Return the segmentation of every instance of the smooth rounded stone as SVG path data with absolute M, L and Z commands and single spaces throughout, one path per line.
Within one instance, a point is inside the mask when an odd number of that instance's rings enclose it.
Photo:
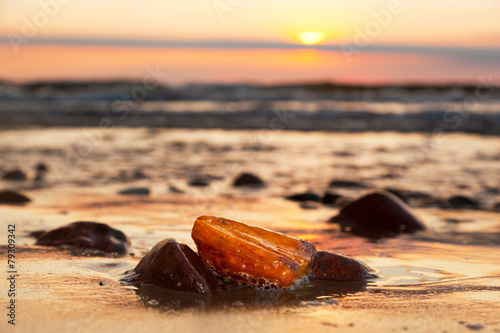
M 39 172 L 46 172 L 48 171 L 48 167 L 43 163 L 39 163 L 35 168 L 36 171 Z
M 48 246 L 67 246 L 80 249 L 92 249 L 107 253 L 116 253 L 122 255 L 126 254 L 129 246 L 130 242 L 126 235 L 122 232 L 103 223 L 82 221 L 78 221 L 44 233 L 38 239 L 35 245 Z
M 474 210 L 481 209 L 481 203 L 478 201 L 474 199 L 465 196 L 461 196 L 460 195 L 456 196 L 453 196 L 447 199 L 445 204 L 443 208 L 462 209 L 472 209 Z
M 264 187 L 265 183 L 257 176 L 250 173 L 242 173 L 234 180 L 233 185 L 233 186 L 238 187 Z
M 369 186 L 360 182 L 349 181 L 345 180 L 334 180 L 330 182 L 329 187 L 349 188 L 368 188 Z
M 175 290 L 199 293 L 209 293 L 215 290 L 218 284 L 217 279 L 196 253 L 187 245 L 170 238 L 163 240 L 154 246 L 143 258 L 135 268 L 133 273 L 122 279 L 123 281 L 150 284 Z
M 361 234 L 374 235 L 380 233 L 402 233 L 413 232 L 426 229 L 425 224 L 412 214 L 408 206 L 398 198 L 390 193 L 382 192 L 373 192 L 349 203 L 340 210 L 339 214 L 331 218 L 328 222 L 339 223 L 344 230 L 350 231 Z
M 328 205 L 336 205 L 338 202 L 342 197 L 343 196 L 334 193 L 328 192 L 326 192 L 321 200 L 323 204 Z
M 23 204 L 31 201 L 29 198 L 17 192 L 9 190 L 2 190 L 4 191 L 0 191 L 0 203 L 11 204 Z
M 470 323 L 472 324 L 467 324 L 466 327 L 471 330 L 481 330 L 485 327 L 481 324 L 477 323 Z
M 120 191 L 118 194 L 123 195 L 150 195 L 150 191 L 149 188 L 137 187 L 139 188 L 131 188 Z
M 24 172 L 18 169 L 15 170 L 7 171 L 3 173 L 2 179 L 6 180 L 15 181 L 23 181 L 27 180 L 27 177 Z
M 315 263 L 312 270 L 315 278 L 320 279 L 339 282 L 354 281 L 360 281 L 368 279 L 376 278 L 378 277 L 371 268 L 362 262 L 352 258 L 328 251 L 318 251 Z
M 305 192 L 307 193 L 303 193 L 291 195 L 286 197 L 287 200 L 298 202 L 312 201 L 315 202 L 321 202 L 321 199 L 317 194 L 309 192 Z

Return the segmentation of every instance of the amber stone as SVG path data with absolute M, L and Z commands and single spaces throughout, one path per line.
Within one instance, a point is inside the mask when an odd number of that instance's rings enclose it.
M 206 265 L 223 277 L 235 281 L 257 286 L 280 287 L 290 287 L 298 280 L 310 274 L 316 255 L 316 248 L 309 242 L 265 229 L 222 218 L 210 216 L 201 216 L 195 222 L 192 232 L 192 237 L 197 246 L 199 255 Z

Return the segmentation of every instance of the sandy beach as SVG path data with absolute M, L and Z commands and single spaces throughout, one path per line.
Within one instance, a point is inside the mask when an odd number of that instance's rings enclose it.
M 11 188 L 28 196 L 32 202 L 22 206 L 0 205 L 3 226 L 1 256 L 6 257 L 7 224 L 15 224 L 18 273 L 16 302 L 17 308 L 16 329 L 23 332 L 56 330 L 81 332 L 118 330 L 126 332 L 148 329 L 167 331 L 203 331 L 273 332 L 286 330 L 351 331 L 374 331 L 457 332 L 480 328 L 488 332 L 500 332 L 498 316 L 500 305 L 499 216 L 494 207 L 498 200 L 500 138 L 456 133 L 437 139 L 425 134 L 388 132 L 355 134 L 314 132 L 193 130 L 171 129 L 25 128 L 0 132 L 1 170 L 22 168 L 29 178 L 23 182 L 1 181 L 2 188 Z M 211 299 L 182 298 L 172 304 L 172 295 L 153 289 L 126 286 L 119 282 L 125 271 L 132 269 L 154 244 L 167 237 L 174 237 L 195 248 L 190 233 L 194 220 L 204 214 L 220 216 L 267 228 L 310 241 L 319 249 L 333 251 L 362 260 L 376 270 L 380 278 L 360 283 L 338 283 L 320 288 L 262 295 L 243 293 Z M 378 239 L 369 239 L 341 231 L 339 225 L 325 222 L 338 212 L 339 207 L 319 204 L 306 206 L 284 199 L 288 195 L 310 191 L 317 193 L 334 192 L 349 200 L 371 191 L 388 188 L 412 190 L 428 194 L 433 200 L 409 203 L 414 213 L 424 221 L 428 229 L 414 234 Z M 132 241 L 131 254 L 120 258 L 75 256 L 68 250 L 35 246 L 31 232 L 51 229 L 75 221 L 102 221 L 126 233 Z M 257 190 L 241 190 L 230 185 L 239 173 L 250 171 L 262 178 L 267 186 Z M 478 201 L 478 209 L 443 208 L 442 203 L 456 195 L 466 196 Z M 327 188 L 333 179 L 354 181 L 364 184 L 365 188 Z M 139 187 L 150 188 L 150 195 L 118 195 L 119 190 Z M 33 181 L 37 163 L 45 163 L 48 169 L 43 180 Z M 203 175 L 209 184 L 204 187 L 189 186 L 190 180 Z M 7 290 L 7 280 L 2 279 L 1 290 Z

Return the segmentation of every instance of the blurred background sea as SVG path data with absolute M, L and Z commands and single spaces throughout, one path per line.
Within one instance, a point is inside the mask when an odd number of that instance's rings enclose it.
M 473 85 L 352 85 L 329 83 L 313 83 L 270 85 L 246 84 L 201 84 L 167 85 L 137 81 L 45 81 L 25 83 L 16 83 L 5 81 L 0 83 L 0 126 L 87 126 L 160 127 L 169 128 L 270 129 L 312 131 L 355 132 L 372 131 L 425 132 L 461 132 L 494 135 L 500 135 L 500 87 L 487 85 L 486 81 Z M 282 120 L 278 123 L 271 120 L 277 117 Z

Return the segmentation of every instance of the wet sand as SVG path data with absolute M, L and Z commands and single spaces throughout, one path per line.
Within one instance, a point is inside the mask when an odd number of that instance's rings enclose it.
M 438 141 L 422 134 L 375 133 L 342 134 L 257 131 L 112 129 L 99 133 L 97 129 L 34 129 L 6 130 L 0 133 L 1 169 L 20 167 L 27 172 L 30 180 L 23 182 L 1 181 L 1 188 L 13 188 L 27 194 L 34 202 L 21 206 L 0 205 L 2 226 L 0 244 L 6 244 L 6 224 L 16 223 L 19 268 L 16 329 L 22 331 L 133 331 L 156 330 L 270 332 L 289 330 L 346 331 L 395 331 L 440 332 L 471 331 L 466 325 L 481 324 L 486 332 L 500 332 L 500 237 L 500 216 L 492 207 L 498 201 L 500 138 L 451 133 Z M 330 250 L 364 260 L 381 276 L 364 284 L 340 284 L 312 292 L 306 289 L 296 293 L 255 298 L 246 296 L 228 301 L 205 300 L 176 307 L 166 304 L 153 292 L 121 285 L 118 280 L 126 270 L 133 268 L 144 254 L 162 238 L 175 237 L 194 247 L 189 233 L 196 217 L 206 214 L 221 216 L 272 229 L 308 240 L 321 250 Z M 328 189 L 351 199 L 375 188 L 395 187 L 425 192 L 440 200 L 456 194 L 480 200 L 481 210 L 442 209 L 430 206 L 414 206 L 413 211 L 428 225 L 428 231 L 375 241 L 340 231 L 339 225 L 324 222 L 338 212 L 338 207 L 320 205 L 315 209 L 305 209 L 283 197 L 310 189 L 320 194 L 324 193 L 332 179 L 348 179 L 368 184 L 368 189 Z M 32 231 L 49 229 L 78 220 L 104 222 L 125 232 L 132 240 L 131 255 L 121 258 L 72 256 L 70 251 L 33 246 Z M 241 190 L 230 186 L 234 177 L 242 171 L 250 171 L 260 176 L 268 186 L 260 190 Z M 117 191 L 141 185 L 151 189 L 150 196 L 122 196 Z M 211 176 L 210 187 L 198 188 L 187 185 L 190 178 L 201 174 Z M 32 166 L 44 162 L 49 168 L 45 181 L 34 182 Z M 1 289 L 7 290 L 6 280 L 2 278 Z M 11 328 L 3 319 L 2 331 Z M 1 246 L 0 254 L 4 259 L 6 247 Z M 170 185 L 185 193 L 173 193 Z M 136 177 L 139 168 L 146 177 Z

